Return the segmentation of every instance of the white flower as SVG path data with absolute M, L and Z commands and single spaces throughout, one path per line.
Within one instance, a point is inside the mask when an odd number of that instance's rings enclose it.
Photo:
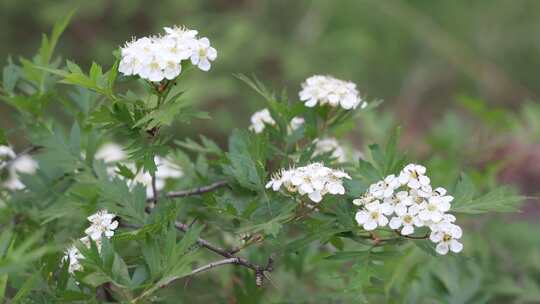
M 401 227 L 403 227 L 400 232 L 403 235 L 409 235 L 414 233 L 414 226 L 418 226 L 419 223 L 417 219 L 418 208 L 416 206 L 412 206 L 407 210 L 401 214 L 396 217 L 394 217 L 390 220 L 389 227 L 395 230 Z
M 68 272 L 72 274 L 76 271 L 82 271 L 83 268 L 79 260 L 84 258 L 76 246 L 73 245 L 66 250 L 65 253 L 64 257 L 62 259 L 63 262 L 67 262 L 68 258 L 69 260 Z
M 368 104 L 360 99 L 359 93 L 354 83 L 337 79 L 331 76 L 314 75 L 308 78 L 302 85 L 302 89 L 299 93 L 300 100 L 304 101 L 307 107 L 313 107 L 318 104 L 322 106 L 327 104 L 333 107 L 340 106 L 345 110 L 354 109 L 359 105 L 363 108 Z
M 394 196 L 384 198 L 383 202 L 388 203 L 392 206 L 393 210 L 396 214 L 396 215 L 400 216 L 406 213 L 407 209 L 407 207 L 413 204 L 412 199 L 409 195 L 407 191 L 400 191 L 393 195 Z
M 365 210 L 361 210 L 357 212 L 355 218 L 358 224 L 363 226 L 364 229 L 368 231 L 374 230 L 378 227 L 383 227 L 388 224 L 388 220 L 385 215 L 390 215 L 392 212 L 391 206 L 386 203 L 381 204 L 378 200 L 365 205 Z
M 11 190 L 21 190 L 25 188 L 25 185 L 20 181 L 18 173 L 29 174 L 34 174 L 38 168 L 38 164 L 31 156 L 24 154 L 17 156 L 11 148 L 7 146 L 0 146 L 0 170 L 1 170 L 8 166 L 7 171 L 7 178 L 1 185 Z
M 301 127 L 305 122 L 305 119 L 297 116 L 298 117 L 293 117 L 290 122 L 288 128 L 288 132 L 289 134 Z
M 273 176 L 271 180 L 266 184 L 266 188 L 271 188 L 275 191 L 279 191 L 282 185 L 291 193 L 297 192 L 301 195 L 307 195 L 311 201 L 317 203 L 321 201 L 324 195 L 328 193 L 334 195 L 341 195 L 345 193 L 345 189 L 342 183 L 343 178 L 350 179 L 349 175 L 343 171 L 329 168 L 320 163 L 313 163 L 303 167 L 293 168 L 286 170 L 282 170 Z
M 8 146 L 2 145 L 0 145 L 0 169 L 1 169 L 6 165 L 8 161 L 16 157 L 16 155 L 12 148 Z
M 210 41 L 206 38 L 197 39 L 197 31 L 175 26 L 175 27 L 164 27 L 165 36 L 144 37 L 126 43 L 121 49 L 121 59 L 119 65 L 119 72 L 127 76 L 133 75 L 137 75 L 143 79 L 154 82 L 159 82 L 165 79 L 172 80 L 176 78 L 182 71 L 182 62 L 189 59 L 193 64 L 198 66 L 201 70 L 208 71 L 210 68 L 210 62 L 216 59 L 217 55 L 217 51 L 210 46 Z
M 413 189 L 418 189 L 424 187 L 430 186 L 430 180 L 425 174 L 427 169 L 423 166 L 414 164 L 409 164 L 402 170 L 399 176 L 399 181 L 402 185 L 406 185 Z
M 419 165 L 409 164 L 401 172 L 399 176 L 389 175 L 383 180 L 369 186 L 367 191 L 358 199 L 353 200 L 353 204 L 360 206 L 360 210 L 356 213 L 355 220 L 367 230 L 371 230 L 388 225 L 391 229 L 398 230 L 403 235 L 409 235 L 415 232 L 415 227 L 427 227 L 431 230 L 430 239 L 437 244 L 436 251 L 440 254 L 445 254 L 449 251 L 460 252 L 463 246 L 458 240 L 463 235 L 460 227 L 454 224 L 456 216 L 446 213 L 450 210 L 452 198 L 443 187 L 432 189 L 429 177 L 425 176 L 426 168 Z M 384 215 L 394 215 L 389 223 Z M 381 199 L 384 204 L 379 204 Z
M 114 235 L 114 231 L 118 226 L 118 222 L 113 220 L 116 215 L 110 213 L 106 210 L 101 210 L 87 218 L 91 223 L 91 226 L 86 229 L 85 232 L 92 240 L 97 240 L 101 239 L 102 235 L 108 238 L 112 237 Z
M 277 123 L 274 120 L 271 116 L 270 112 L 266 107 L 265 109 L 255 112 L 251 117 L 250 122 L 251 120 L 251 126 L 248 128 L 258 134 L 259 133 L 263 132 L 266 123 L 267 124 L 273 126 Z
M 420 207 L 424 210 L 421 210 L 419 214 L 419 218 L 425 222 L 431 221 L 435 223 L 439 222 L 443 219 L 444 215 L 450 208 L 450 203 L 454 198 L 451 196 L 444 196 L 446 189 L 438 188 L 444 190 L 443 195 L 438 195 L 429 197 L 428 201 L 423 203 Z
M 430 235 L 430 240 L 437 244 L 436 249 L 437 253 L 442 255 L 446 255 L 449 250 L 456 253 L 462 252 L 463 246 L 458 240 L 462 235 L 462 231 L 460 227 L 454 224 L 448 223 L 441 223 L 432 228 L 433 230 Z
M 365 193 L 362 197 L 355 199 L 352 201 L 354 205 L 361 206 L 365 205 L 375 200 L 376 200 L 376 198 L 368 193 Z
M 210 61 L 214 61 L 217 57 L 217 52 L 214 48 L 210 46 L 210 41 L 205 36 L 197 41 L 196 45 L 191 56 L 191 60 L 192 64 L 197 65 L 200 69 L 204 71 L 208 71 L 211 66 Z
M 126 158 L 126 154 L 121 146 L 115 143 L 106 143 L 97 150 L 95 154 L 95 158 L 98 159 L 102 160 L 106 163 L 111 163 L 120 161 L 125 159 Z
M 344 149 L 343 149 L 335 138 L 323 138 L 321 139 L 315 139 L 314 141 L 315 145 L 314 156 L 325 154 L 331 152 L 331 157 L 336 159 L 340 162 L 346 162 L 346 154 Z
M 157 165 L 156 178 L 158 179 L 179 178 L 183 176 L 183 172 L 179 166 L 167 159 L 157 156 L 155 158 L 156 167 Z
M 375 197 L 380 199 L 387 198 L 391 197 L 396 189 L 400 186 L 399 182 L 395 176 L 396 175 L 390 174 L 392 175 L 389 175 L 383 180 L 371 185 L 369 189 L 370 194 Z

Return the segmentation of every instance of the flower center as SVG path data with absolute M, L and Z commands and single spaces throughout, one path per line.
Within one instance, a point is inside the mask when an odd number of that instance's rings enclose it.
M 199 49 L 199 56 L 204 58 L 204 56 L 205 58 L 207 54 L 206 49 Z
M 427 207 L 428 210 L 432 212 L 437 210 L 437 207 L 433 204 L 429 204 Z
M 379 215 L 379 213 L 377 212 L 371 212 L 370 214 L 370 218 L 374 220 L 378 219 Z
M 406 223 L 411 223 L 413 219 L 410 215 L 406 215 L 405 217 L 404 215 L 403 221 Z
M 443 237 L 443 241 L 446 242 L 450 241 L 452 239 L 451 235 L 445 233 Z

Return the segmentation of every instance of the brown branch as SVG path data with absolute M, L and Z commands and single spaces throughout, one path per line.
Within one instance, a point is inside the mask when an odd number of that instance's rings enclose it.
M 401 234 L 398 230 L 394 230 L 394 231 L 398 236 L 411 239 L 425 239 L 429 238 L 429 234 L 427 234 L 423 236 L 419 236 L 405 235 Z
M 230 264 L 238 264 L 238 258 L 227 258 L 229 259 L 224 259 L 219 261 L 213 262 L 195 269 L 188 275 L 190 276 L 195 275 L 195 274 L 206 271 L 219 266 Z
M 149 208 L 151 209 L 155 207 L 157 205 L 158 201 L 158 193 L 156 183 L 156 176 L 155 172 L 154 172 L 151 177 L 152 178 L 151 183 L 152 190 L 153 194 L 153 197 L 149 200 L 146 201 L 149 202 L 150 202 Z
M 232 253 L 219 247 L 212 244 L 206 240 L 198 237 L 197 243 L 202 247 L 206 248 L 211 251 L 226 258 L 231 259 L 235 259 L 235 265 L 243 266 L 252 270 L 255 272 L 256 285 L 260 288 L 263 284 L 263 281 L 266 277 L 265 272 L 271 272 L 273 269 L 273 257 L 269 257 L 266 266 L 262 266 L 257 264 L 252 263 L 245 258 L 239 257 Z M 175 223 L 176 228 L 186 233 L 189 229 L 189 226 L 179 222 Z
M 227 185 L 227 181 L 218 181 L 206 186 L 199 187 L 197 188 L 167 193 L 163 195 L 168 198 L 177 198 L 198 195 L 203 194 L 217 189 L 223 187 Z M 148 197 L 147 202 L 149 202 L 153 201 L 153 198 L 149 198 Z

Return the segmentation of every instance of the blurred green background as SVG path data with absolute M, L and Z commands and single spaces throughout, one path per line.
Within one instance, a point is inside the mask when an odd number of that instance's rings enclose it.
M 522 193 L 530 197 L 519 215 L 484 217 L 481 223 L 472 222 L 467 229 L 477 229 L 482 237 L 475 237 L 483 247 L 497 248 L 497 255 L 490 255 L 479 249 L 484 264 L 477 267 L 494 270 L 477 281 L 500 293 L 503 284 L 509 299 L 520 299 L 516 294 L 527 296 L 515 303 L 531 303 L 540 298 L 540 239 L 538 235 L 540 210 L 538 201 L 540 178 L 540 55 L 540 0 L 419 1 L 343 0 L 338 1 L 234 0 L 163 1 L 119 0 L 70 1 L 64 0 L 1 0 L 0 6 L 0 57 L 5 63 L 10 53 L 14 61 L 19 56 L 30 57 L 38 47 L 42 32 L 48 32 L 55 21 L 74 7 L 79 7 L 77 14 L 60 41 L 57 53 L 88 68 L 93 60 L 108 68 L 113 62 L 112 51 L 134 36 L 138 37 L 160 32 L 163 26 L 184 25 L 199 30 L 201 36 L 207 36 L 218 51 L 218 57 L 209 73 L 189 73 L 181 85 L 188 89 L 187 96 L 212 115 L 213 120 L 193 122 L 190 126 L 178 124 L 172 131 L 177 138 L 204 134 L 224 145 L 231 129 L 248 126 L 251 113 L 265 106 L 263 100 L 232 74 L 239 73 L 254 75 L 279 93 L 284 87 L 292 101 L 296 101 L 302 80 L 313 74 L 328 74 L 357 83 L 360 91 L 368 100 L 383 99 L 383 103 L 376 111 L 366 112 L 354 132 L 341 140 L 358 148 L 375 141 L 382 142 L 395 124 L 403 127 L 402 148 L 418 163 L 429 159 L 428 167 L 440 169 L 435 178 L 439 184 L 449 184 L 463 170 L 470 171 L 482 187 L 494 187 L 499 183 L 512 184 Z M 8 128 L 16 126 L 6 105 L 0 105 L 1 127 Z M 490 278 L 500 273 L 507 273 L 504 284 Z M 514 248 L 521 248 L 518 256 L 513 257 Z M 24 146 L 13 137 L 14 144 Z M 472 271 L 478 279 L 478 268 Z

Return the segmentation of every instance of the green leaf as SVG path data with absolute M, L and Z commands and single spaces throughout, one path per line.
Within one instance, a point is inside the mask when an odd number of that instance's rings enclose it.
M 72 126 L 70 134 L 69 143 L 69 145 L 73 154 L 76 155 L 80 154 L 81 148 L 81 131 L 78 123 L 76 121 Z
M 261 141 L 261 137 L 255 137 L 251 136 L 245 131 L 234 130 L 232 135 L 229 139 L 229 152 L 226 154 L 230 164 L 223 167 L 226 173 L 234 177 L 241 186 L 254 191 L 264 191 L 263 177 L 264 175 L 264 165 L 256 160 L 261 159 L 264 148 L 267 144 L 265 140 Z
M 0 128 L 0 145 L 8 145 L 7 137 L 6 136 L 4 130 Z
M 17 292 L 11 301 L 14 303 L 17 303 L 26 298 L 31 291 L 32 291 L 34 287 L 37 283 L 39 279 L 40 272 L 36 271 L 26 280 L 22 286 Z
M 8 58 L 8 65 L 4 67 L 3 72 L 3 78 L 2 82 L 4 87 L 4 90 L 11 95 L 14 94 L 14 90 L 16 86 L 18 79 L 20 78 L 21 74 L 20 68 L 14 64 L 11 60 L 11 58 Z
M 359 259 L 364 258 L 369 255 L 369 248 L 366 249 L 361 251 L 345 251 L 337 252 L 331 255 L 325 257 L 326 260 L 346 260 Z
M 461 213 L 477 214 L 491 212 L 514 212 L 520 209 L 519 207 L 526 197 L 520 195 L 516 195 L 514 191 L 507 187 L 499 187 L 489 192 L 482 195 L 477 195 L 476 192 L 475 186 L 467 175 L 462 174 L 454 192 L 455 198 L 451 207 L 451 211 Z

